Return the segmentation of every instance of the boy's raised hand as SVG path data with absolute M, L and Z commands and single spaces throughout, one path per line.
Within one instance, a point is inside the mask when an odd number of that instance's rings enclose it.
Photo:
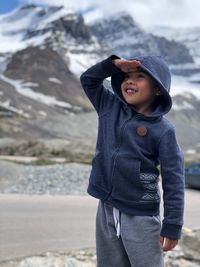
M 140 65 L 141 64 L 140 61 L 136 60 L 131 60 L 119 59 L 115 59 L 111 61 L 121 70 L 121 71 L 126 72 L 136 71 Z
M 173 239 L 166 237 L 160 236 L 160 243 L 163 250 L 164 251 L 172 250 L 178 243 L 178 240 L 177 239 Z

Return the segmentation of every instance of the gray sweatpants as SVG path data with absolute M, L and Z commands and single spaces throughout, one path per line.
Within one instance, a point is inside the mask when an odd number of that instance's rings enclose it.
M 161 247 L 159 239 L 160 238 L 161 222 L 159 215 L 155 216 L 148 215 L 143 216 L 131 215 L 126 214 L 113 207 L 109 204 L 99 200 L 96 216 L 96 245 L 97 267 L 164 267 L 164 253 Z

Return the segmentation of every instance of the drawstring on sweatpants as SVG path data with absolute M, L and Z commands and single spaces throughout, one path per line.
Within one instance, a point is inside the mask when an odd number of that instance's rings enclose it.
M 120 236 L 120 218 L 121 214 L 119 210 L 117 208 L 113 207 L 113 214 L 115 225 L 116 230 L 117 234 L 116 234 L 119 239 Z

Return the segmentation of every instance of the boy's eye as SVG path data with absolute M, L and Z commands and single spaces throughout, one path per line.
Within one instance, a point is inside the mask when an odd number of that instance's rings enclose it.
M 145 78 L 145 75 L 141 74 L 139 74 L 135 77 L 141 78 Z M 128 78 L 129 76 L 129 74 L 125 74 L 125 78 Z
M 144 78 L 146 77 L 142 74 L 138 74 L 138 77 L 140 78 Z

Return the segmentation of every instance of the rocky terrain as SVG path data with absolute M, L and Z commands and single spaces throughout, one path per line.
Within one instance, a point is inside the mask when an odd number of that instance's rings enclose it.
M 0 193 L 7 193 L 30 194 L 49 194 L 54 195 L 58 194 L 61 195 L 87 195 L 86 188 L 88 182 L 88 178 L 91 167 L 91 165 L 78 163 L 56 164 L 43 166 L 39 166 L 18 164 L 0 160 L 0 167 L 1 170 L 0 175 Z
M 32 256 L 22 259 L 18 259 L 4 262 L 0 262 L 0 267 L 36 267 L 40 266 L 57 267 L 96 267 L 96 248 L 85 248 L 80 250 L 74 250 L 59 252 L 49 252 L 39 255 Z M 196 230 L 184 229 L 184 233 L 183 238 L 179 244 L 171 251 L 164 252 L 164 257 L 165 267 L 200 267 L 200 253 L 199 249 L 200 235 L 200 229 Z

